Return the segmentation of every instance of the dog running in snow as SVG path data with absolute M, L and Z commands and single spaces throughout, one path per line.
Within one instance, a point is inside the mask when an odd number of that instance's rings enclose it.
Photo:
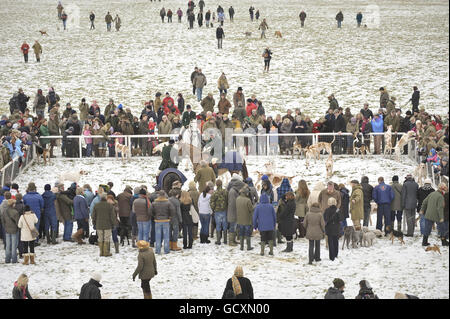
M 434 245 L 432 246 L 430 246 L 426 247 L 425 251 L 434 251 L 440 254 L 441 254 L 439 247 L 440 246 Z
M 42 30 L 38 31 L 42 34 L 40 35 L 47 35 L 48 36 L 47 32 Z
M 280 31 L 275 31 L 275 36 L 278 38 L 282 38 L 282 35 Z
M 404 236 L 403 232 L 399 231 L 393 230 L 391 226 L 387 225 L 389 226 L 386 226 L 385 235 L 388 236 L 389 234 L 389 238 L 392 242 L 392 244 L 394 243 L 394 239 L 396 238 L 402 243 L 400 244 L 405 244 L 404 239 L 403 241 Z

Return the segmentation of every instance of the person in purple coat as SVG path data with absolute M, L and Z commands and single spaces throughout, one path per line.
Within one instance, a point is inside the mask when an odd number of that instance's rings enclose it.
M 261 251 L 260 255 L 264 255 L 265 246 L 268 242 L 270 248 L 269 255 L 273 255 L 273 245 L 274 247 L 273 234 L 275 229 L 276 221 L 276 215 L 275 210 L 273 206 L 269 201 L 269 197 L 263 192 L 260 198 L 260 203 L 256 207 L 254 211 L 253 217 L 253 221 L 254 229 L 259 229 L 261 236 Z
M 382 230 L 383 222 L 383 218 L 384 216 L 385 231 L 387 226 L 391 226 L 391 214 L 390 207 L 391 203 L 394 199 L 395 195 L 393 189 L 388 185 L 384 183 L 384 178 L 379 176 L 378 180 L 379 184 L 373 190 L 373 195 L 372 193 L 373 200 L 378 204 L 377 213 L 377 218 L 376 229 Z

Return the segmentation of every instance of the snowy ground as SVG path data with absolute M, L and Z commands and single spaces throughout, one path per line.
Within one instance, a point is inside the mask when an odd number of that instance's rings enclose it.
M 232 274 L 236 265 L 241 264 L 246 275 L 252 280 L 256 298 L 322 298 L 334 277 L 341 277 L 346 283 L 346 296 L 351 299 L 358 294 L 358 282 L 362 279 L 368 279 L 380 298 L 393 298 L 396 291 L 406 292 L 424 298 L 449 298 L 449 248 L 441 247 L 442 256 L 432 252 L 425 252 L 421 245 L 420 233 L 416 230 L 416 238 L 405 238 L 406 245 L 402 246 L 397 241 L 392 245 L 386 238 L 378 239 L 373 247 L 353 249 L 340 251 L 339 258 L 334 262 L 329 261 L 325 245 L 322 240 L 321 255 L 322 261 L 312 266 L 307 265 L 308 245 L 306 238 L 295 240 L 293 254 L 281 253 L 285 245 L 277 246 L 273 257 L 259 255 L 259 234 L 252 239 L 254 250 L 248 253 L 240 251 L 238 247 L 195 244 L 192 250 L 157 256 L 158 274 L 152 281 L 153 298 L 221 298 L 226 281 Z M 137 251 L 127 246 L 111 258 L 99 258 L 97 246 L 86 245 L 81 247 L 68 242 L 49 247 L 45 243 L 37 250 L 37 266 L 0 265 L 0 298 L 9 298 L 12 284 L 20 272 L 26 272 L 30 277 L 30 292 L 40 298 L 76 298 L 82 284 L 89 279 L 90 273 L 95 270 L 102 272 L 103 295 L 107 298 L 141 298 L 140 282 L 130 280 L 136 264 Z M 58 173 L 70 168 L 76 170 L 82 168 L 88 170 L 89 174 L 81 178 L 80 184 L 89 183 L 95 188 L 101 183 L 113 180 L 115 193 L 121 192 L 125 185 L 136 186 L 142 184 L 153 185 L 155 171 L 160 159 L 135 159 L 125 165 L 110 159 L 59 160 L 44 168 L 35 164 L 16 180 L 23 190 L 30 181 L 35 181 L 40 192 L 44 185 L 56 181 Z M 373 185 L 378 176 L 383 175 L 388 182 L 395 173 L 402 179 L 411 169 L 411 164 L 406 157 L 399 163 L 389 159 L 370 157 L 364 161 L 345 156 L 336 156 L 334 166 L 336 174 L 332 181 L 347 184 L 350 179 L 368 175 Z M 290 157 L 279 157 L 275 159 L 279 173 L 295 177 L 293 185 L 301 178 L 305 179 L 312 188 L 318 180 L 325 182 L 324 158 L 306 171 L 303 159 L 292 161 Z M 257 171 L 261 171 L 268 158 L 248 158 L 249 176 L 255 176 Z M 441 244 L 434 233 L 429 242 Z M 0 264 L 4 260 L 4 251 L 0 249 Z M 186 177 L 192 180 L 192 173 L 186 172 Z
M 3 0 L 0 9 L 3 24 L 0 33 L 0 89 L 1 111 L 7 112 L 7 101 L 20 86 L 33 98 L 37 89 L 53 86 L 62 97 L 62 105 L 69 102 L 76 106 L 84 96 L 89 102 L 96 98 L 103 109 L 110 98 L 136 111 L 142 109 L 143 101 L 153 98 L 156 92 L 182 93 L 196 110 L 200 107 L 191 94 L 190 74 L 195 66 L 201 67 L 209 82 L 203 93 L 211 91 L 218 100 L 217 80 L 223 70 L 226 74 L 233 93 L 239 85 L 243 87 L 245 95 L 256 94 L 270 112 L 283 111 L 287 107 L 300 107 L 315 118 L 328 107 L 327 95 L 334 92 L 341 106 L 358 111 L 366 100 L 374 108 L 378 106 L 380 85 L 386 87 L 402 106 L 410 99 L 413 84 L 421 89 L 421 104 L 434 113 L 444 114 L 449 105 L 449 41 L 449 2 L 442 0 L 424 1 L 412 0 L 352 1 L 310 0 L 299 2 L 295 0 L 283 0 L 276 7 L 263 0 L 224 1 L 206 0 L 206 8 L 215 11 L 219 2 L 224 8 L 228 18 L 228 6 L 233 5 L 236 11 L 234 23 L 225 22 L 224 29 L 226 37 L 221 51 L 216 48 L 215 29 L 197 28 L 188 31 L 185 16 L 182 23 L 162 24 L 158 14 L 162 6 L 175 12 L 180 7 L 186 12 L 186 2 L 170 0 L 150 3 L 146 0 L 89 1 L 85 0 L 62 1 L 69 15 L 68 31 L 64 32 L 57 16 L 55 0 Z M 30 52 L 30 63 L 25 65 L 19 49 L 25 39 L 31 46 L 37 38 L 41 43 L 44 51 L 40 64 L 34 63 L 34 54 Z M 248 11 L 250 4 L 261 11 L 261 18 L 266 17 L 269 27 L 266 40 L 259 40 L 258 22 L 250 22 Z M 118 12 L 122 20 L 122 31 L 107 33 L 104 17 L 108 9 L 114 15 Z M 268 46 L 274 52 L 270 74 L 263 74 L 262 50 Z M 370 28 L 356 28 L 355 15 L 361 9 Z M 341 8 L 344 14 L 343 29 L 337 30 L 334 16 Z M 92 9 L 96 14 L 96 31 L 89 31 L 89 14 Z M 298 15 L 303 8 L 307 13 L 306 28 L 300 29 Z M 280 30 L 284 36 L 281 40 L 274 37 L 274 30 Z M 379 13 L 379 24 L 368 21 Z M 47 30 L 49 37 L 41 36 L 38 30 Z M 250 38 L 245 38 L 244 31 L 254 32 Z M 371 12 L 369 5 L 377 5 Z

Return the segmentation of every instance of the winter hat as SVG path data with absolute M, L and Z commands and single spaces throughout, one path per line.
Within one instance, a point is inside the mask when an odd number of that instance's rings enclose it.
M 343 280 L 339 278 L 335 278 L 333 281 L 333 284 L 335 288 L 341 288 L 345 286 L 345 284 Z
M 396 175 L 395 174 L 392 178 L 393 183 L 394 182 L 399 180 L 399 177 Z
M 140 193 L 139 192 L 141 188 L 140 187 L 136 187 L 133 189 L 133 193 L 136 195 Z
M 77 185 L 74 181 L 70 186 L 69 188 L 76 189 L 77 187 Z
M 146 195 L 147 193 L 145 189 L 140 189 L 139 192 L 140 195 Z
M 91 276 L 91 279 L 96 280 L 94 281 L 100 282 L 102 277 L 101 274 L 97 273 L 93 273 Z
M 123 105 L 121 104 L 120 104 L 116 107 L 119 109 L 123 109 Z
M 44 187 L 45 192 L 46 191 L 50 191 L 51 189 L 51 185 L 50 184 L 46 184 Z
M 356 180 L 353 180 L 349 183 L 354 184 L 358 184 L 360 183 Z

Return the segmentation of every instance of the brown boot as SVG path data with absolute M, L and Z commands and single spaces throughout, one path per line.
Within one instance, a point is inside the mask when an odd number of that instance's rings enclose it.
M 143 295 L 144 293 L 144 299 L 152 299 L 152 295 L 153 294 L 144 292 Z
M 177 241 L 173 241 L 175 242 L 172 242 L 172 250 L 176 251 L 180 251 L 181 249 L 181 248 L 177 246 Z
M 171 241 L 169 241 L 169 248 L 172 252 L 173 250 L 173 242 Z
M 30 254 L 30 264 L 35 264 L 35 253 L 31 253 L 33 254 Z
M 24 259 L 24 260 L 22 264 L 25 265 L 29 265 L 30 254 L 25 253 L 24 255 L 23 253 Z
M 85 244 L 85 242 L 81 239 L 82 235 L 83 237 L 84 231 L 83 229 L 79 229 L 73 236 L 72 234 L 72 239 L 76 240 L 79 245 Z

